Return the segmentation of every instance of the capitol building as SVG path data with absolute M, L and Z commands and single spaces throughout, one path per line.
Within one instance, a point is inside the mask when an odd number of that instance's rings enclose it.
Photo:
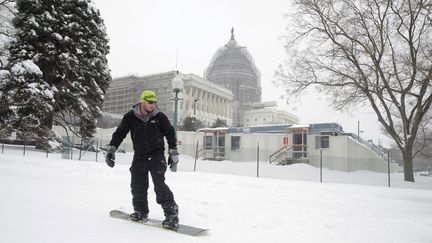
M 234 36 L 234 28 L 231 31 L 231 37 L 227 44 L 217 50 L 212 59 L 210 64 L 204 74 L 204 78 L 210 81 L 227 88 L 233 92 L 233 108 L 234 112 L 233 117 L 233 126 L 242 126 L 244 123 L 244 112 L 247 110 L 251 110 L 253 104 L 261 102 L 261 94 L 262 92 L 260 80 L 261 81 L 260 73 L 255 64 L 251 55 L 245 46 L 239 46 Z
M 171 81 L 176 77 L 181 78 L 184 83 L 183 89 L 180 93 L 178 124 L 182 124 L 185 117 L 192 116 L 198 119 L 206 126 L 212 125 L 216 119 L 225 120 L 228 126 L 236 127 L 252 125 L 279 124 L 294 124 L 298 122 L 298 117 L 286 111 L 277 109 L 275 102 L 262 103 L 261 75 L 246 47 L 239 45 L 235 39 L 234 29 L 231 29 L 231 36 L 227 43 L 218 49 L 215 53 L 204 73 L 204 78 L 194 74 L 187 74 L 176 71 L 171 71 L 142 76 L 126 76 L 113 79 L 106 95 L 102 110 L 106 113 L 117 115 L 123 115 L 139 102 L 139 96 L 142 90 L 149 89 L 154 91 L 158 97 L 158 106 L 173 122 L 174 96 Z

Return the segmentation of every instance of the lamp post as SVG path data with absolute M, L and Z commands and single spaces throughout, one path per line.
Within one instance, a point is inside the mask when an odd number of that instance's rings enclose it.
M 358 137 L 357 139 L 359 142 L 360 138 L 360 122 L 358 119 L 357 133 Z
M 177 75 L 173 78 L 172 82 L 173 92 L 175 93 L 174 104 L 174 108 L 173 125 L 175 132 L 177 138 L 177 129 L 178 111 L 178 102 L 179 98 L 178 96 L 179 92 L 183 89 L 183 81 L 179 76 L 177 70 Z M 177 170 L 177 166 L 175 165 L 176 166 L 172 166 L 171 169 L 172 172 L 176 172 Z
M 183 81 L 179 76 L 177 71 L 177 76 L 174 77 L 172 81 L 172 85 L 174 94 L 175 94 L 174 102 L 174 113 L 173 122 L 173 126 L 176 132 L 177 132 L 177 127 L 178 113 L 178 109 L 179 93 L 183 88 Z
M 358 141 L 360 141 L 360 133 L 362 133 L 364 132 L 360 130 L 360 122 L 358 119 L 358 124 L 357 129 L 358 139 L 357 137 Z

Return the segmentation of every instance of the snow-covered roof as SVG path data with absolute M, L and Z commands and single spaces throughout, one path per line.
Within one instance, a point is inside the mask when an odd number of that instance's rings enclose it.
M 308 124 L 295 124 L 291 126 L 290 129 L 295 128 L 308 128 L 311 126 Z
M 202 128 L 197 130 L 197 132 L 204 132 L 219 131 L 227 131 L 228 129 L 228 127 L 218 127 L 216 128 Z

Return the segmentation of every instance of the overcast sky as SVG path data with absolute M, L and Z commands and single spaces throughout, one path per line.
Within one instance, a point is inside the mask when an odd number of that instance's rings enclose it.
M 286 56 L 283 47 L 283 43 L 280 37 L 285 34 L 285 28 L 290 22 L 283 16 L 291 11 L 290 1 L 282 0 L 253 1 L 247 0 L 117 0 L 93 0 L 96 6 L 100 11 L 105 23 L 110 41 L 111 50 L 108 58 L 112 76 L 117 77 L 130 74 L 143 75 L 169 71 L 178 69 L 181 73 L 192 73 L 202 77 L 215 51 L 229 41 L 231 28 L 234 27 L 235 38 L 239 45 L 246 46 L 253 57 L 257 67 L 261 72 L 262 97 L 264 101 L 277 100 L 280 107 L 286 109 L 299 117 L 301 123 L 339 122 L 346 132 L 357 133 L 358 121 L 360 121 L 360 130 L 365 131 L 360 135 L 366 139 L 373 139 L 376 144 L 380 138 L 383 144 L 387 145 L 388 139 L 380 133 L 377 118 L 367 107 L 352 111 L 351 114 L 345 114 L 332 110 L 326 98 L 314 93 L 310 94 L 295 104 L 288 104 L 280 98 L 282 94 L 281 89 L 276 87 L 272 84 L 275 72 Z

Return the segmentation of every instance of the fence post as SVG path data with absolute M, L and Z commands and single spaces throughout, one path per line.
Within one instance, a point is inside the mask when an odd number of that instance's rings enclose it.
M 257 179 L 259 176 L 259 142 L 257 145 Z
M 70 144 L 71 149 L 70 150 L 70 159 L 73 160 L 73 152 L 74 146 L 73 146 L 75 142 L 74 139 L 74 137 L 72 137 L 72 140 Z
M 195 156 L 194 167 L 194 173 L 196 171 L 196 167 L 198 155 L 198 145 L 199 141 L 197 141 L 196 148 Z
M 82 146 L 83 142 L 82 144 L 83 141 L 81 137 L 80 142 L 79 156 L 79 160 L 81 160 L 82 154 Z
M 95 150 L 97 151 L 95 151 L 96 157 L 96 162 L 98 162 L 98 155 L 99 149 L 98 140 L 96 137 L 96 146 Z
M 4 152 L 4 141 L 2 144 L 2 155 Z
M 320 183 L 322 183 L 322 147 L 320 150 Z
M 390 159 L 389 150 L 387 151 L 388 153 L 388 187 L 391 187 L 390 176 Z

